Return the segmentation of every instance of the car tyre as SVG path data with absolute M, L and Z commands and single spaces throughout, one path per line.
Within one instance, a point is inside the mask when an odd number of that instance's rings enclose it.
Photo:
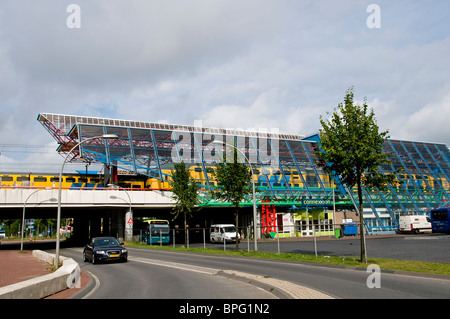
M 83 260 L 84 262 L 88 262 L 88 259 L 86 255 L 86 252 L 83 252 Z
M 96 264 L 97 263 L 94 253 L 92 255 L 92 259 L 91 260 L 92 264 Z

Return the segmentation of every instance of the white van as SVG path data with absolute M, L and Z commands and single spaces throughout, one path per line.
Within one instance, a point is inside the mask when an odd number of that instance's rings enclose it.
M 399 219 L 399 228 L 400 232 L 407 232 L 416 233 L 416 234 L 421 232 L 426 233 L 431 233 L 432 231 L 432 226 L 430 218 L 424 215 L 401 215 Z
M 216 225 L 211 225 L 210 230 L 210 239 L 211 243 L 222 242 L 226 241 L 227 242 L 235 242 L 236 240 L 236 229 L 234 225 L 232 224 L 214 224 Z M 240 234 L 238 234 L 238 240 L 240 240 Z

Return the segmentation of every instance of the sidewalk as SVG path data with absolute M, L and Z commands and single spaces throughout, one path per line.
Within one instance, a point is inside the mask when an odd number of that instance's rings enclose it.
M 34 278 L 52 273 L 52 265 L 38 259 L 32 256 L 32 252 L 28 250 L 21 252 L 17 250 L 0 250 L 0 287 L 6 286 Z M 90 280 L 89 276 L 83 271 L 81 271 L 81 288 L 77 288 L 67 289 L 56 294 L 47 297 L 44 299 L 67 299 L 74 295 L 86 287 Z

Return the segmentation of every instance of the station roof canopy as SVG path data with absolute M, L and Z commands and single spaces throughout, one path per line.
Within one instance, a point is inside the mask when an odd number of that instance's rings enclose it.
M 253 177 L 258 190 L 258 202 L 262 203 L 268 200 L 274 204 L 305 207 L 303 199 L 317 199 L 325 203 L 336 194 L 344 204 L 356 206 L 357 197 L 354 189 L 348 189 L 339 180 L 338 176 L 332 176 L 316 164 L 319 138 L 317 134 L 305 137 L 298 135 L 283 134 L 279 132 L 261 132 L 135 121 L 58 114 L 40 113 L 37 119 L 59 143 L 58 152 L 66 153 L 81 141 L 86 141 L 79 147 L 74 149 L 69 159 L 73 160 L 82 158 L 89 161 L 96 161 L 163 181 L 167 180 L 174 163 L 184 161 L 196 174 L 196 180 L 201 186 L 204 192 L 204 203 L 210 203 L 209 191 L 214 190 L 217 185 L 209 171 L 219 162 L 223 160 L 223 156 L 232 150 L 225 145 L 233 143 L 240 152 L 254 171 Z M 383 189 L 364 188 L 364 216 L 375 216 L 376 221 L 367 227 L 388 229 L 395 226 L 395 214 L 406 213 L 419 214 L 450 200 L 450 150 L 445 144 L 386 139 L 382 149 L 389 157 L 392 163 L 379 168 L 382 173 L 395 173 L 402 184 L 398 185 L 388 185 Z M 106 134 L 118 135 L 118 139 L 111 140 L 101 139 L 86 139 Z M 247 199 L 246 205 L 250 203 L 252 199 Z M 215 141 L 221 141 L 222 145 L 218 145 Z

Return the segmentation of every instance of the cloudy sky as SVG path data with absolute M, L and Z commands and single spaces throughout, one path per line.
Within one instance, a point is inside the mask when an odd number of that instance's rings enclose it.
M 27 167 L 34 162 L 49 168 L 50 158 L 55 153 L 56 143 L 36 119 L 40 112 L 80 115 L 192 125 L 199 120 L 204 126 L 247 129 L 277 129 L 281 132 L 305 135 L 317 132 L 320 127 L 319 117 L 333 110 L 342 101 L 348 88 L 354 85 L 356 100 L 361 101 L 366 97 L 376 116 L 382 130 L 389 130 L 392 139 L 428 141 L 450 144 L 450 2 L 441 0 L 339 0 L 73 0 L 1 0 L 0 5 L 0 171 Z M 368 10 L 375 3 L 377 10 Z

